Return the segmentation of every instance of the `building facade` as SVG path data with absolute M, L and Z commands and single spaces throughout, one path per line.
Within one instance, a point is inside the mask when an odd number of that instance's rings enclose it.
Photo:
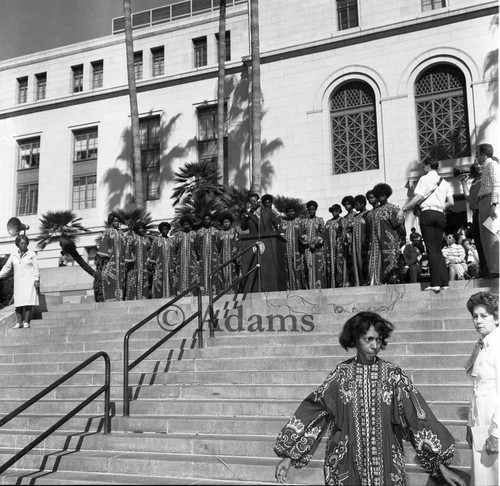
M 380 181 L 393 187 L 392 203 L 405 204 L 421 174 L 422 160 L 440 159 L 440 173 L 452 183 L 457 202 L 454 209 L 456 220 L 467 211 L 460 185 L 453 176 L 453 168 L 467 168 L 473 161 L 475 144 L 487 141 L 497 148 L 498 71 L 497 58 L 498 3 L 473 0 L 391 0 L 381 3 L 374 0 L 277 0 L 259 2 L 262 105 L 262 192 L 317 200 L 320 216 L 329 217 L 327 208 L 347 195 L 363 194 Z M 0 144 L 1 162 L 0 253 L 11 253 L 13 239 L 6 231 L 7 220 L 14 215 L 32 227 L 27 234 L 36 239 L 40 215 L 49 210 L 73 209 L 91 233 L 80 239 L 81 254 L 91 253 L 109 210 L 124 206 L 132 191 L 131 167 L 132 150 L 123 19 L 113 19 L 109 36 L 0 62 Z M 134 55 L 140 122 L 144 204 L 157 222 L 174 217 L 171 196 L 174 172 L 187 162 L 216 159 L 218 2 L 214 0 L 183 0 L 134 15 Z M 250 154 L 251 143 L 249 6 L 246 0 L 228 0 L 226 27 L 226 126 L 224 183 L 248 189 L 251 181 Z M 48 248 L 39 254 L 42 266 L 56 266 L 60 248 Z M 408 220 L 408 228 L 419 222 Z

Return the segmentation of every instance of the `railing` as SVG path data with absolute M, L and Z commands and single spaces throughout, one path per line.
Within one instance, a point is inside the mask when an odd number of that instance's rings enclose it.
M 173 336 L 181 330 L 190 322 L 198 316 L 198 346 L 203 349 L 203 326 L 202 305 L 201 294 L 199 285 L 194 285 L 180 294 L 176 297 L 138 323 L 127 332 L 124 338 L 123 369 L 123 416 L 129 416 L 130 412 L 129 385 L 129 372 Z M 198 307 L 198 311 L 183 322 L 145 352 L 129 365 L 129 340 L 131 335 L 146 324 L 152 319 L 174 304 L 187 294 L 192 292 L 196 289 Z
M 108 434 L 111 430 L 110 409 L 110 360 L 109 355 L 105 352 L 101 351 L 96 353 L 52 384 L 0 420 L 0 428 L 4 425 L 59 386 L 98 358 L 103 357 L 105 362 L 105 384 L 86 399 L 47 430 L 41 434 L 23 449 L 2 465 L 0 467 L 0 475 L 60 427 L 68 421 L 80 411 L 104 392 L 104 434 Z
M 146 27 L 181 19 L 218 10 L 220 2 L 217 0 L 180 0 L 169 5 L 139 12 L 132 14 L 132 25 L 133 29 Z M 116 34 L 124 31 L 124 17 L 119 17 L 112 20 L 112 33 Z M 227 0 L 227 7 L 231 7 L 240 4 L 246 3 L 248 0 Z
M 241 251 L 215 269 L 210 273 L 208 281 L 209 309 L 209 333 L 210 337 L 214 337 L 215 333 L 215 324 L 214 303 L 224 295 L 232 288 L 236 288 L 237 284 L 248 278 L 252 273 L 260 271 L 260 247 L 259 243 L 255 243 L 242 251 Z M 251 269 L 232 283 L 232 284 L 225 288 L 214 297 L 212 289 L 213 276 L 227 266 L 247 252 L 256 248 L 257 260 L 257 264 Z M 259 287 L 258 291 L 260 291 L 260 282 Z

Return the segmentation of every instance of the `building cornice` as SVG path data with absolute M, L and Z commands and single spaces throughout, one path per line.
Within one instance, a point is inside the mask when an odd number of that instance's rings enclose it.
M 385 26 L 363 30 L 355 29 L 346 34 L 342 30 L 339 34 L 327 39 L 315 41 L 261 53 L 261 64 L 269 63 L 347 47 L 358 44 L 370 42 L 381 39 L 425 30 L 451 24 L 463 22 L 469 22 L 473 19 L 490 16 L 498 13 L 499 9 L 497 2 L 490 2 L 453 11 L 423 17 L 410 21 L 404 21 Z M 111 88 L 69 95 L 63 98 L 49 100 L 37 101 L 0 110 L 0 120 L 15 117 L 103 100 L 129 95 L 127 85 L 122 85 Z M 157 78 L 139 81 L 136 90 L 140 93 L 167 87 L 172 87 L 190 82 L 216 78 L 218 73 L 217 65 L 214 65 L 172 75 L 167 75 Z M 245 56 L 240 60 L 226 62 L 226 74 L 237 74 L 250 64 L 250 56 Z M 140 36 L 149 37 L 151 33 L 141 33 Z M 37 57 L 38 61 L 47 59 Z M 170 29 L 164 28 L 159 31 L 165 31 Z M 118 39 L 119 44 L 124 41 Z M 113 39 L 120 36 L 116 34 Z M 154 33 L 159 33 L 157 28 Z M 102 42 L 99 47 L 103 46 Z

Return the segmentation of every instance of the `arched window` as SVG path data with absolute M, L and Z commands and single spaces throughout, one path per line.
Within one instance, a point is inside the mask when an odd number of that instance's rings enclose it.
M 330 99 L 330 113 L 332 128 L 332 139 L 333 173 L 337 174 L 357 172 L 368 170 L 378 169 L 379 165 L 378 156 L 377 133 L 374 92 L 368 84 L 358 81 L 354 81 L 343 85 L 334 92 Z
M 415 83 L 415 98 L 417 114 L 420 162 L 452 159 L 471 155 L 465 86 L 465 78 L 462 72 L 456 67 L 446 64 L 431 67 L 422 73 Z

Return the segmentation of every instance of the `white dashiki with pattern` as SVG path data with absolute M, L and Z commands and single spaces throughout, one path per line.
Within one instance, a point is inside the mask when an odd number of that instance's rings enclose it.
M 439 464 L 450 465 L 455 449 L 454 439 L 444 425 L 439 422 L 411 381 L 397 365 L 377 358 L 371 364 L 365 365 L 358 363 L 357 358 L 352 358 L 337 366 L 320 386 L 304 400 L 288 423 L 279 433 L 274 450 L 279 457 L 289 457 L 294 467 L 301 468 L 308 463 L 326 432 L 326 450 L 324 470 L 325 484 L 336 485 L 386 486 L 391 485 L 402 486 L 406 484 L 403 444 L 403 439 L 410 441 L 423 467 L 432 477 L 440 477 Z

